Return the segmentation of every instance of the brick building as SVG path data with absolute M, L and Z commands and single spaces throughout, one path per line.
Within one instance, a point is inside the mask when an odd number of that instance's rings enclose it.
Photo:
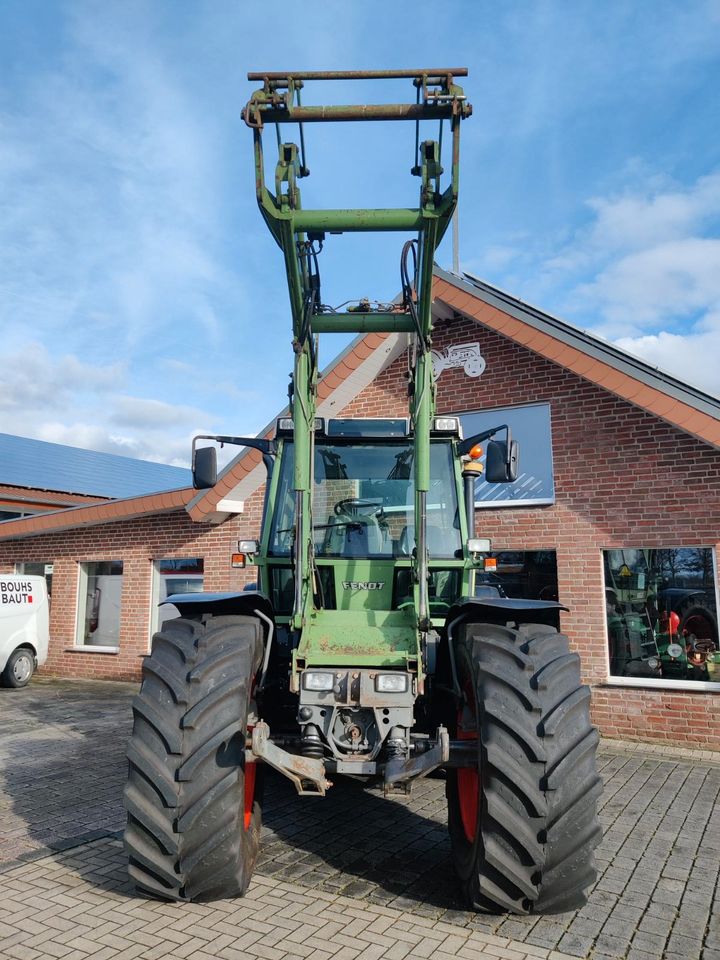
M 477 489 L 476 533 L 493 539 L 488 576 L 502 582 L 510 595 L 557 597 L 569 608 L 560 624 L 582 656 L 585 679 L 592 686 L 594 718 L 603 734 L 720 750 L 720 653 L 717 658 L 717 551 L 720 536 L 720 402 L 588 334 L 543 313 L 483 283 L 436 270 L 434 304 L 438 412 L 463 416 L 466 435 L 492 423 L 509 422 L 521 445 L 521 477 L 511 490 Z M 77 506 L 0 524 L 0 573 L 23 568 L 23 564 L 52 563 L 54 576 L 48 673 L 113 679 L 137 677 L 159 616 L 157 602 L 171 588 L 225 590 L 247 583 L 253 573 L 231 568 L 230 556 L 238 539 L 258 537 L 265 471 L 257 452 L 246 449 L 227 467 L 214 489 L 199 493 L 187 488 Z M 320 416 L 406 416 L 406 335 L 370 334 L 360 337 L 326 370 L 318 386 Z M 111 605 L 115 611 L 110 642 L 99 642 L 99 625 Z

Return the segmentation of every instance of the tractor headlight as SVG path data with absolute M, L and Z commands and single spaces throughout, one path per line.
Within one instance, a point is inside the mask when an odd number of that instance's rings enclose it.
M 657 670 L 660 666 L 660 660 L 656 657 L 650 657 L 647 661 L 648 667 L 652 670 Z
M 304 671 L 302 681 L 303 689 L 314 691 L 329 691 L 333 689 L 335 682 L 335 678 L 333 673 L 313 671 Z
M 435 417 L 433 423 L 433 431 L 440 433 L 459 434 L 459 419 L 455 417 Z
M 375 679 L 375 688 L 377 692 L 394 693 L 403 693 L 408 691 L 408 674 L 400 673 L 390 673 L 388 674 L 378 674 Z

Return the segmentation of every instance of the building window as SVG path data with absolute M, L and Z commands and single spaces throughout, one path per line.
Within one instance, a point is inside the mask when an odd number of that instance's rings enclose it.
M 180 615 L 178 609 L 169 603 L 160 606 L 167 597 L 174 594 L 202 592 L 204 580 L 204 558 L 162 558 L 155 561 L 153 567 L 152 614 L 150 620 L 150 631 L 151 635 L 162 627 L 165 622 Z
M 4 501 L 0 503 L 0 522 L 7 520 L 21 519 L 27 517 L 36 515 L 43 512 L 42 510 L 32 509 L 20 506 L 15 503 Z
M 44 562 L 26 562 L 16 564 L 16 573 L 22 575 L 29 575 L 44 576 L 46 580 L 48 596 L 50 602 L 52 593 L 53 564 Z
M 465 413 L 460 415 L 465 438 L 503 424 L 509 424 L 513 438 L 519 442 L 519 467 L 517 480 L 511 483 L 488 483 L 483 479 L 477 480 L 475 488 L 475 507 L 482 508 L 547 505 L 555 502 L 550 409 L 550 404 L 531 405 Z M 485 442 L 481 461 L 484 465 L 487 446 Z M 504 440 L 504 433 L 499 433 L 495 439 Z
M 123 560 L 110 560 L 80 563 L 80 575 L 77 638 L 77 646 L 97 647 L 115 649 L 119 646 L 121 599 L 123 578 Z
M 699 683 L 720 684 L 720 654 L 718 646 L 718 627 L 715 564 L 712 549 L 700 547 L 684 548 L 603 550 L 609 667 L 610 678 L 622 678 L 627 682 L 692 686 Z
M 476 596 L 491 596 L 498 590 L 502 596 L 519 599 L 559 601 L 556 552 L 552 549 L 538 551 L 501 551 L 488 554 L 485 558 L 483 571 L 476 574 Z M 537 622 L 547 623 L 559 629 L 559 612 L 552 609 L 537 615 Z

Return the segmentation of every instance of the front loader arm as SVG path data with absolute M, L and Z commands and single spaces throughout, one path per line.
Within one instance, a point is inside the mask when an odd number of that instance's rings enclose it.
M 429 630 L 428 567 L 426 516 L 430 466 L 430 430 L 435 407 L 431 354 L 431 290 L 434 255 L 455 211 L 459 184 L 459 140 L 461 120 L 473 112 L 455 78 L 467 75 L 466 68 L 416 70 L 249 73 L 248 79 L 262 82 L 242 112 L 246 123 L 253 129 L 257 201 L 264 220 L 283 253 L 292 315 L 295 359 L 290 404 L 294 427 L 295 464 L 294 471 L 295 513 L 294 569 L 295 581 L 292 627 L 299 631 L 306 624 L 313 605 L 312 473 L 318 372 L 317 361 L 317 337 L 320 332 L 408 331 L 413 337 L 410 395 L 410 412 L 414 439 L 415 501 L 414 602 L 419 630 Z M 417 208 L 303 210 L 298 182 L 309 174 L 305 158 L 304 123 L 353 121 L 410 121 L 416 124 L 414 175 L 420 178 L 420 196 Z M 404 284 L 403 307 L 391 310 L 329 311 L 322 306 L 317 258 L 328 233 L 389 231 L 416 234 L 416 268 Z M 384 80 L 410 78 L 415 86 L 415 103 L 330 106 L 304 106 L 300 99 L 305 82 L 335 80 Z M 278 150 L 273 192 L 267 187 L 262 134 L 267 124 L 276 125 Z M 442 166 L 441 162 L 443 121 L 450 125 L 452 157 L 449 184 L 441 191 Z M 420 142 L 420 121 L 440 121 L 440 139 Z M 280 131 L 284 123 L 298 124 L 300 144 L 283 142 Z

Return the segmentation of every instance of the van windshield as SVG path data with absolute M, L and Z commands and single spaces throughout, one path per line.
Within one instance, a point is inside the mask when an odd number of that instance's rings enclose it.
M 372 443 L 318 443 L 315 448 L 313 494 L 313 539 L 316 557 L 410 557 L 415 545 L 414 505 L 413 445 L 405 441 Z M 431 444 L 430 489 L 427 499 L 428 528 L 427 540 L 430 557 L 453 558 L 461 548 L 457 498 L 453 468 L 451 443 L 440 441 Z M 294 448 L 292 442 L 286 442 L 283 450 L 276 511 L 273 521 L 269 551 L 274 556 L 290 556 L 294 535 L 294 501 L 293 482 Z

